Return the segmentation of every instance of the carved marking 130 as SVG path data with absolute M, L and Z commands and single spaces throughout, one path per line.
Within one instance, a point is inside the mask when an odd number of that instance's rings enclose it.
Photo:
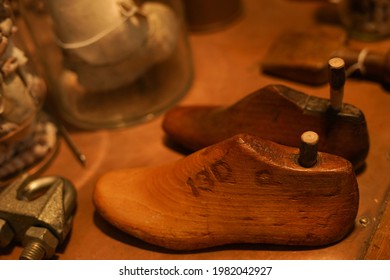
M 234 184 L 236 182 L 233 173 L 232 169 L 229 164 L 222 160 L 218 160 L 212 164 L 209 168 L 205 168 L 188 178 L 186 184 L 191 187 L 192 192 L 194 196 L 200 196 L 200 190 L 205 191 L 212 191 L 215 186 L 216 182 L 226 183 L 230 183 Z

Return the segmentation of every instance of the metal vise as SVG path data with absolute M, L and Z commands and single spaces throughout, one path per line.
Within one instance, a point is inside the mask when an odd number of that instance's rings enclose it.
M 20 242 L 24 247 L 19 259 L 26 259 L 31 260 L 38 259 L 51 258 L 54 254 L 58 245 L 64 241 L 71 228 L 74 211 L 76 207 L 76 191 L 71 182 L 63 178 L 55 176 L 43 177 L 33 180 L 27 175 L 22 175 L 0 193 L 0 248 L 8 246 L 13 241 Z

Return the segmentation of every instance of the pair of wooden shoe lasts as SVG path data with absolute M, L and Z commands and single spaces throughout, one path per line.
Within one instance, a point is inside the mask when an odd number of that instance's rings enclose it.
M 123 231 L 147 242 L 170 249 L 191 250 L 235 243 L 264 243 L 289 245 L 320 246 L 337 242 L 346 236 L 353 227 L 358 208 L 359 194 L 355 170 L 363 165 L 368 151 L 368 132 L 363 113 L 352 105 L 327 100 L 307 95 L 283 86 L 272 85 L 261 89 L 229 107 L 177 107 L 166 114 L 163 125 L 164 129 L 172 139 L 196 151 L 176 162 L 157 167 L 133 168 L 109 172 L 100 178 L 94 192 L 94 202 L 98 211 L 106 220 Z M 340 60 L 330 61 L 331 95 L 340 96 L 344 82 L 341 78 L 333 79 L 334 72 L 339 72 L 343 65 Z

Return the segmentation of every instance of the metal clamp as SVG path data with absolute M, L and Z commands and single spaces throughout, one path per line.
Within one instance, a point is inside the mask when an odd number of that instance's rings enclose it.
M 42 177 L 32 181 L 28 175 L 23 175 L 17 179 L 10 185 L 0 193 L 0 247 L 6 247 L 13 241 L 19 242 L 25 247 L 19 259 L 39 259 L 50 258 L 53 256 L 58 245 L 63 242 L 71 229 L 74 211 L 76 206 L 76 191 L 71 182 L 66 179 L 55 176 Z

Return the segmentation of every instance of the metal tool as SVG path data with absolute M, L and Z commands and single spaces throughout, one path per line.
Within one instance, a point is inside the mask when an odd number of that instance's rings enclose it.
M 64 139 L 71 151 L 79 162 L 85 167 L 86 165 L 86 159 L 87 161 L 86 155 L 81 152 L 78 148 L 74 142 L 72 138 L 65 127 L 59 120 L 55 120 L 56 122 L 57 127 L 60 133 Z
M 86 167 L 86 163 L 87 159 L 85 154 L 81 152 L 79 148 L 77 146 L 66 128 L 62 122 L 62 120 L 53 111 L 48 104 L 44 104 L 44 110 L 50 117 L 50 118 L 55 124 L 60 134 L 61 135 L 73 154 L 82 166 Z
M 70 181 L 61 177 L 53 176 L 43 177 L 33 180 L 27 175 L 22 175 L 0 193 L 0 247 L 8 246 L 13 241 L 20 242 L 24 247 L 19 259 L 35 260 L 51 258 L 55 253 L 57 246 L 63 242 L 71 229 L 74 212 L 76 205 L 76 190 Z

